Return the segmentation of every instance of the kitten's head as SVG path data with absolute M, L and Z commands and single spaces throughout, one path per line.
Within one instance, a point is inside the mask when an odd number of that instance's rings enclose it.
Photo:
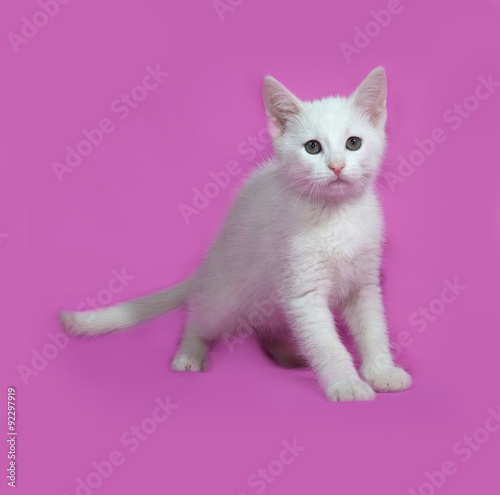
M 264 98 L 270 131 L 278 158 L 286 178 L 296 190 L 317 199 L 328 200 L 340 199 L 359 194 L 371 184 L 378 170 L 385 146 L 386 96 L 386 76 L 383 67 L 377 67 L 366 78 L 350 97 L 331 97 L 309 102 L 299 100 L 275 79 L 269 76 L 264 80 Z

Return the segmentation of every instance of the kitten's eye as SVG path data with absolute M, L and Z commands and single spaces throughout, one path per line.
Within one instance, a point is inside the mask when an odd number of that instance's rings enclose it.
M 347 139 L 346 144 L 346 148 L 353 151 L 357 150 L 360 148 L 362 143 L 362 139 L 358 137 L 352 136 Z
M 309 140 L 304 146 L 306 150 L 309 154 L 315 154 L 319 153 L 322 149 L 321 145 L 318 141 L 314 140 Z

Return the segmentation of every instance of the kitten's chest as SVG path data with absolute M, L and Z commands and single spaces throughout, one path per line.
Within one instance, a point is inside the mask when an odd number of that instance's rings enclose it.
M 356 222 L 341 217 L 333 219 L 316 232 L 317 237 L 318 255 L 323 261 L 327 265 L 335 266 L 353 262 L 370 247 L 366 231 L 363 227 L 363 222 Z
M 287 228 L 293 232 L 289 249 L 285 249 L 281 258 L 284 262 L 283 276 L 286 284 L 293 286 L 298 291 L 322 288 L 330 293 L 332 300 L 339 300 L 360 284 L 377 281 L 380 258 L 380 248 L 382 236 L 382 217 L 375 201 L 367 202 L 363 205 L 348 205 L 340 210 L 329 212 L 318 212 L 317 216 L 295 217 L 294 222 L 288 224 Z M 283 238 L 286 238 L 286 229 L 283 233 Z
M 326 220 L 323 225 L 319 225 L 314 234 L 315 240 L 315 256 L 319 263 L 320 268 L 324 269 L 330 279 L 339 283 L 356 283 L 365 276 L 366 272 L 372 268 L 378 257 L 381 239 L 381 219 L 374 215 L 363 215 L 356 212 L 346 212 L 346 214 L 335 214 Z

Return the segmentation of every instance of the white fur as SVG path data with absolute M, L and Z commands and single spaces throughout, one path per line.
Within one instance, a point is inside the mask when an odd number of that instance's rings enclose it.
M 180 347 L 171 365 L 176 370 L 202 371 L 206 366 L 209 346 L 212 341 L 228 338 L 250 325 L 262 344 L 282 363 L 303 360 L 313 367 L 328 400 L 369 400 L 375 397 L 374 391 L 397 391 L 409 388 L 412 379 L 404 370 L 395 366 L 390 353 L 379 281 L 383 220 L 373 184 L 385 147 L 386 85 L 384 69 L 376 68 L 349 98 L 333 97 L 311 102 L 300 101 L 273 78 L 267 77 L 264 86 L 264 98 L 276 156 L 253 173 L 240 192 L 221 233 L 192 279 L 172 289 L 94 312 L 61 313 L 61 321 L 73 334 L 92 335 L 129 326 L 185 303 L 188 311 L 188 319 Z M 339 309 L 350 328 L 361 357 L 360 377 L 348 352 L 337 334 L 331 308 Z M 312 156 L 305 151 L 304 144 L 311 139 L 319 141 L 323 148 L 321 153 Z M 362 147 L 356 151 L 347 150 L 345 144 L 350 135 L 362 138 Z M 256 301 L 272 309 L 255 317 Z M 339 179 L 327 166 L 345 165 Z

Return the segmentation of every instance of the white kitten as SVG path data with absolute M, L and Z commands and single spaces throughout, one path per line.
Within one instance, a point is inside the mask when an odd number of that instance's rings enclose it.
M 275 79 L 267 76 L 264 82 L 264 99 L 276 156 L 253 173 L 240 192 L 222 231 L 194 276 L 172 288 L 97 311 L 61 312 L 61 323 L 71 333 L 77 335 L 95 335 L 130 326 L 185 304 L 188 316 L 180 347 L 172 363 L 173 370 L 202 371 L 206 366 L 210 342 L 229 337 L 249 326 L 269 353 L 281 364 L 288 366 L 306 362 L 313 368 L 329 400 L 369 400 L 375 397 L 374 389 L 381 392 L 406 390 L 411 384 L 411 377 L 402 369 L 395 366 L 390 353 L 379 280 L 383 222 L 373 183 L 385 148 L 386 78 L 382 67 L 373 70 L 349 98 L 332 97 L 310 102 L 300 101 Z M 351 357 L 338 336 L 331 308 L 339 309 L 352 334 L 361 358 L 360 378 Z

